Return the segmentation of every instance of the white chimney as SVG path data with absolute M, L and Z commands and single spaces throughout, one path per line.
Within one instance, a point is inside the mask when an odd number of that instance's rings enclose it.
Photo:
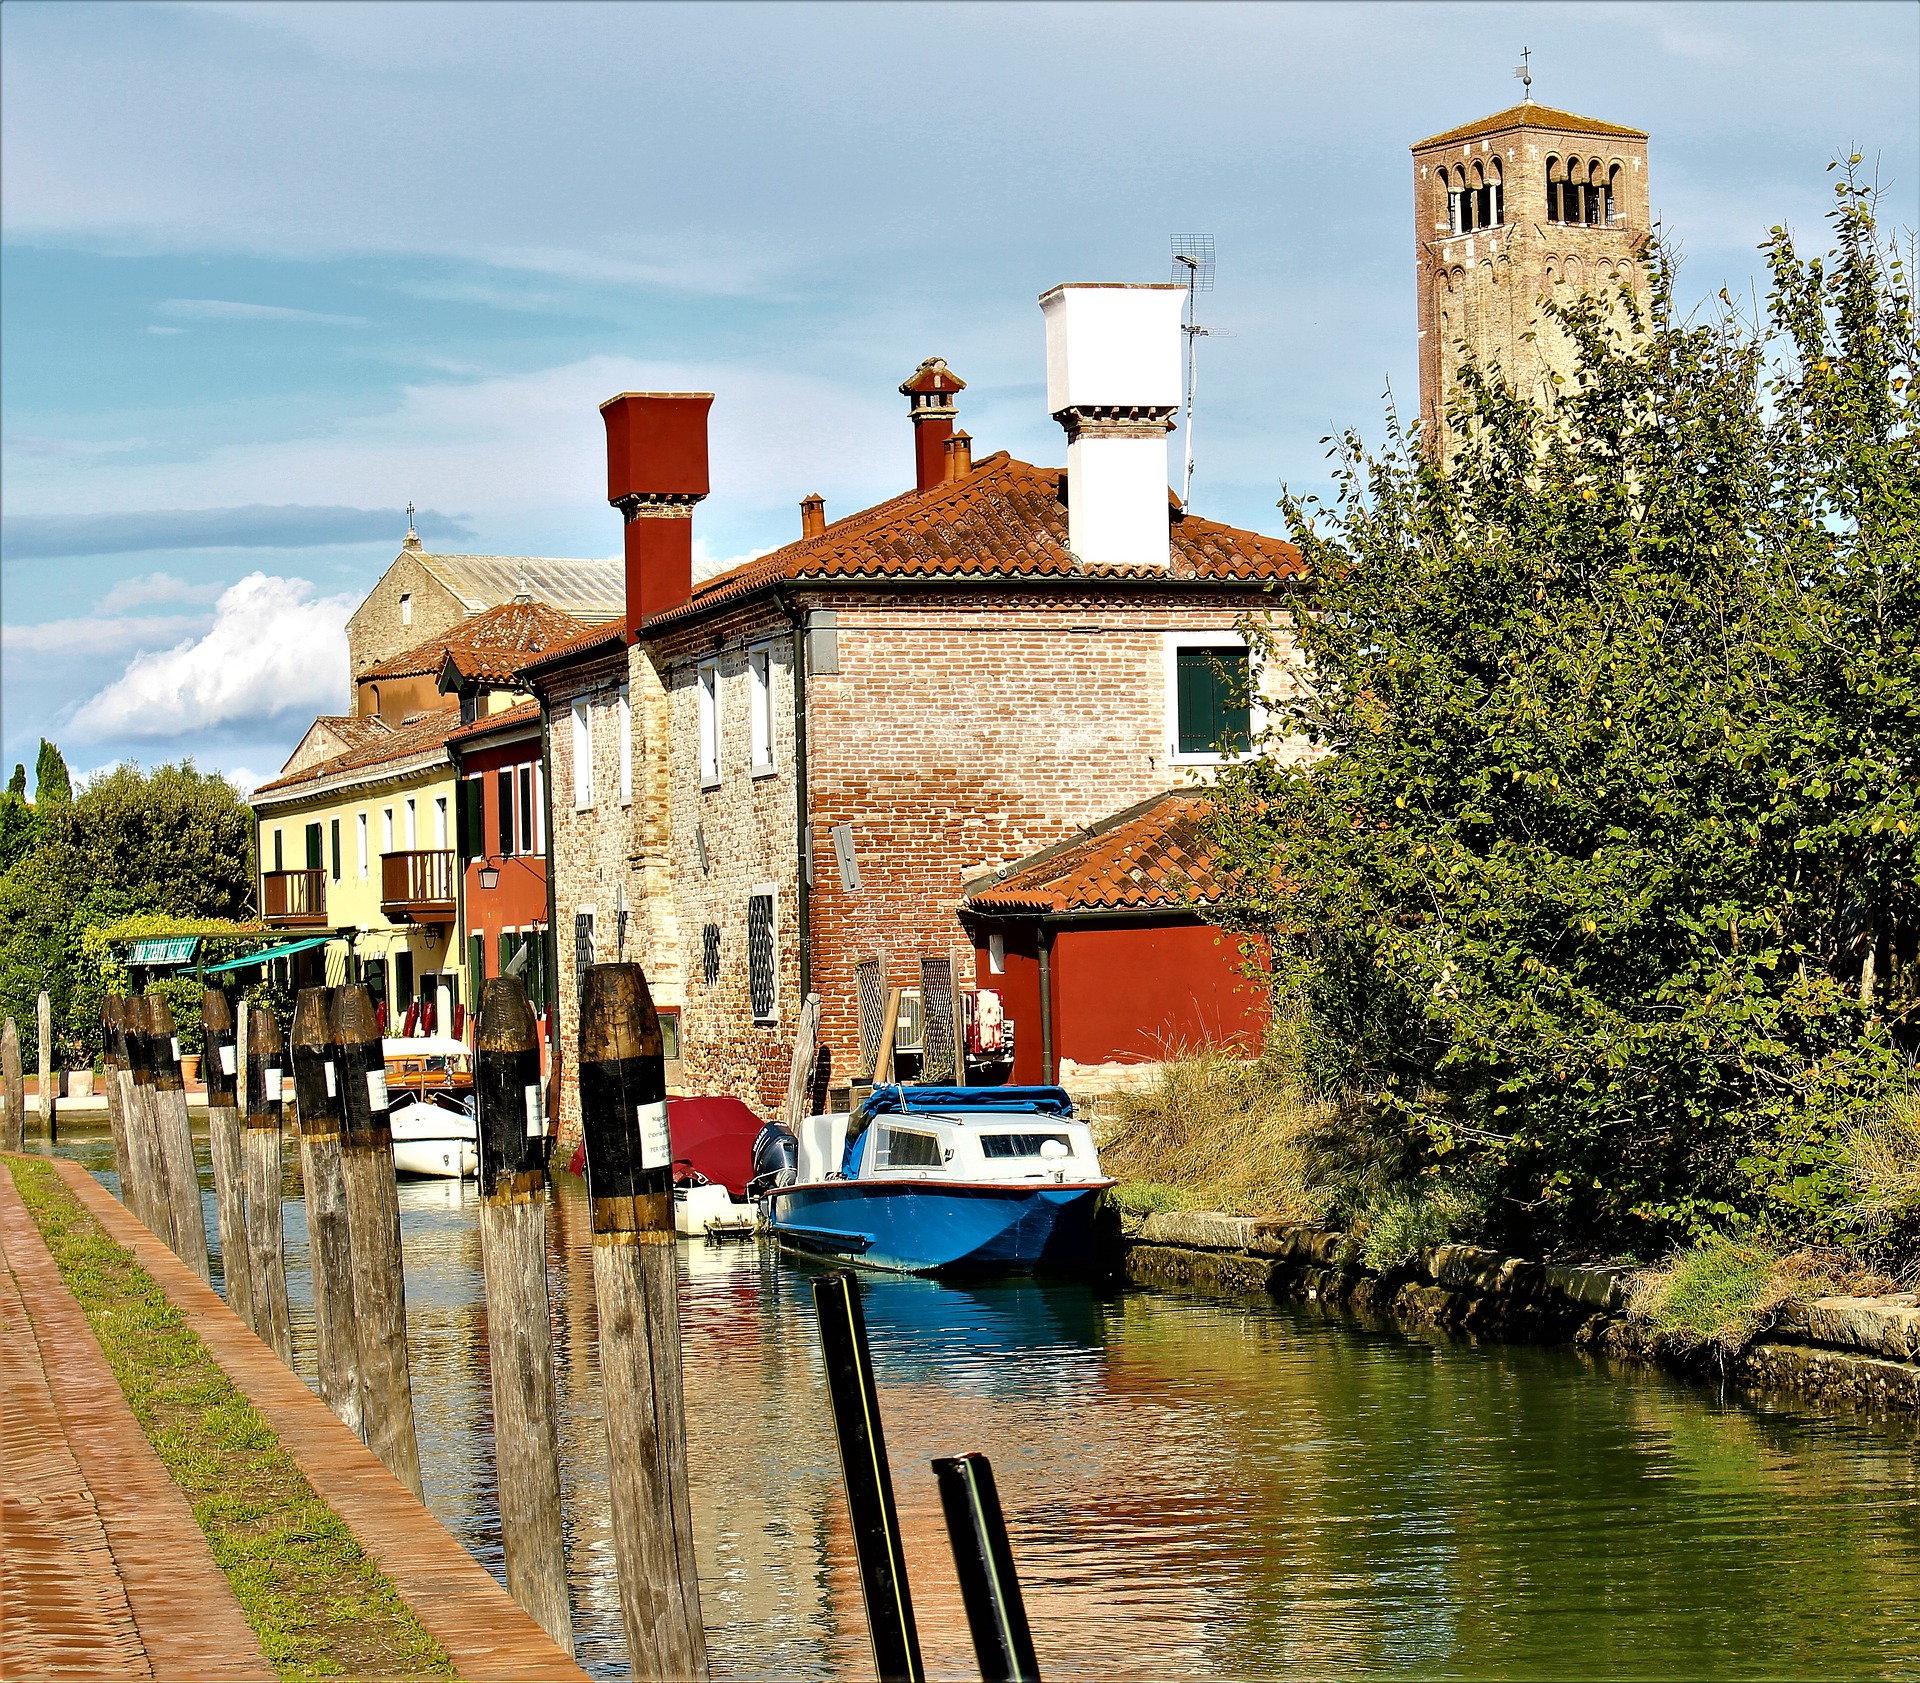
M 1170 566 L 1170 510 L 1166 437 L 1182 399 L 1180 327 L 1186 289 L 1178 284 L 1071 284 L 1056 287 L 1039 298 L 1046 326 L 1048 409 L 1068 434 L 1068 546 L 1081 561 L 1094 564 Z

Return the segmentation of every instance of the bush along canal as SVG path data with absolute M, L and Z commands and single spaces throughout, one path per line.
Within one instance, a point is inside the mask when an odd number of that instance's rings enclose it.
M 1920 1435 L 1912 1416 L 1820 1405 L 1789 1391 L 1745 1394 L 1561 1347 L 1477 1341 L 1439 1327 L 1377 1322 L 1257 1290 L 1009 1281 L 970 1286 L 874 1275 L 861 1288 L 922 1647 L 930 1676 L 977 1676 L 930 1461 L 976 1449 L 991 1453 L 1043 1674 L 1049 1678 L 1910 1676 L 1920 1612 Z M 714 1677 L 829 1680 L 872 1673 L 812 1298 L 813 1272 L 757 1247 L 680 1244 L 689 1477 L 701 1591 Z M 497 1577 L 503 1577 L 476 1198 L 472 1183 L 413 1182 L 400 1188 L 411 1370 L 427 1506 Z M 547 1251 L 567 1555 L 578 1658 L 596 1676 L 625 1674 L 599 1403 L 590 1214 L 578 1179 L 556 1175 Z M 295 1365 L 314 1381 L 311 1297 L 297 1171 L 283 1181 Z M 105 1134 L 66 1136 L 59 1147 L 113 1186 L 111 1142 Z

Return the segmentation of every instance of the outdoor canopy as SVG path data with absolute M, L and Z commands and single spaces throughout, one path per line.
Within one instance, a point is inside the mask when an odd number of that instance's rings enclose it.
M 272 960 L 324 945 L 334 937 L 328 936 L 316 936 L 295 941 L 205 966 L 205 974 L 256 967 Z

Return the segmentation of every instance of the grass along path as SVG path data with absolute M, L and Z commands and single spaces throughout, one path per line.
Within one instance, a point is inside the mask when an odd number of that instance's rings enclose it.
M 14 1159 L 8 1166 L 68 1288 L 79 1302 L 139 1424 L 168 1473 L 187 1495 L 196 1519 L 275 1671 L 287 1679 L 347 1676 L 363 1680 L 452 1676 L 449 1659 L 361 1549 L 341 1519 L 318 1497 L 261 1416 L 250 1406 L 133 1256 L 109 1237 L 64 1186 L 51 1165 Z

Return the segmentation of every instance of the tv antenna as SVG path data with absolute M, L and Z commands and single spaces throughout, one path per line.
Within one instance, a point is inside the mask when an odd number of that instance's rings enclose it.
M 1214 242 L 1212 235 L 1176 235 L 1172 237 L 1173 280 L 1184 285 L 1187 293 L 1182 329 L 1186 337 L 1184 420 L 1184 458 L 1181 503 L 1183 512 L 1189 504 L 1194 465 L 1193 444 L 1193 423 L 1197 376 L 1197 340 L 1210 332 L 1197 323 L 1196 300 L 1198 293 L 1213 291 L 1215 263 Z

